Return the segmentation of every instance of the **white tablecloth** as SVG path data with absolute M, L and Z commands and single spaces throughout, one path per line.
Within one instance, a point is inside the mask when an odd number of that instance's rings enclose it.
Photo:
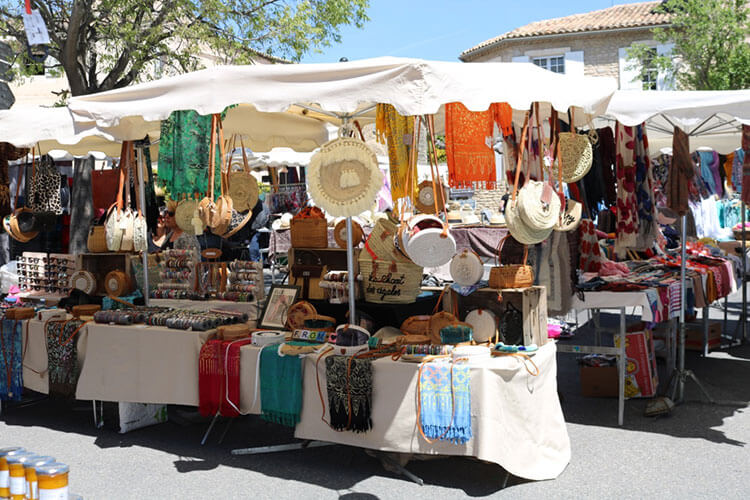
M 86 354 L 76 392 L 76 399 L 89 400 L 176 404 L 198 406 L 198 364 L 200 349 L 207 338 L 214 331 L 204 332 L 183 331 L 165 328 L 139 325 L 128 326 L 108 325 L 91 323 L 87 325 L 88 335 Z
M 32 319 L 24 323 L 23 332 L 24 359 L 23 364 L 23 379 L 24 387 L 44 394 L 49 394 L 48 361 L 45 332 L 43 321 Z M 81 363 L 85 357 L 87 338 L 86 327 L 79 334 L 77 346 L 78 359 Z
M 557 394 L 555 344 L 547 343 L 533 358 L 541 373 L 536 378 L 528 373 L 518 357 L 495 358 L 472 370 L 472 420 L 473 438 L 463 446 L 440 442 L 429 444 L 421 437 L 416 424 L 416 392 L 418 381 L 418 365 L 384 358 L 373 362 L 373 428 L 366 433 L 336 432 L 321 421 L 322 410 L 315 377 L 315 356 L 307 357 L 303 362 L 303 400 L 301 420 L 294 433 L 297 438 L 321 440 L 365 448 L 412 454 L 450 455 L 471 456 L 498 464 L 516 476 L 537 480 L 555 478 L 564 470 L 571 457 L 570 443 Z M 328 413 L 325 383 L 325 362 L 319 364 L 321 386 Z M 252 391 L 252 384 L 247 384 L 241 391 Z M 253 397 L 251 392 L 244 401 Z
M 618 309 L 624 307 L 641 307 L 641 319 L 645 322 L 653 322 L 653 314 L 648 297 L 644 291 L 612 292 L 614 291 L 594 291 L 584 293 L 584 300 L 580 299 L 577 294 L 573 296 L 572 309 L 579 311 L 589 309 Z

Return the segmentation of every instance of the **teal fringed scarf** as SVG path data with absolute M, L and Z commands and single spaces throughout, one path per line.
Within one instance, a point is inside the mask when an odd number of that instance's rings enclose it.
M 291 427 L 295 426 L 300 420 L 302 401 L 302 389 L 301 358 L 297 356 L 278 356 L 279 345 L 270 345 L 263 348 L 260 359 L 261 414 L 264 420 Z
M 466 365 L 442 363 L 425 363 L 422 368 L 419 384 L 421 409 L 420 416 L 420 424 L 425 435 L 429 439 L 438 439 L 452 442 L 454 444 L 464 444 L 472 437 L 471 418 L 471 397 L 470 368 Z

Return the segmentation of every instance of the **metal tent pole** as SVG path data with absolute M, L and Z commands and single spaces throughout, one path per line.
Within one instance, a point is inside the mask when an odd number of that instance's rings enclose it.
M 138 145 L 138 187 L 142 207 L 138 207 L 142 212 L 145 218 L 145 181 L 144 177 L 145 173 L 144 149 L 143 145 Z M 149 306 L 150 296 L 149 290 L 148 267 L 148 250 L 142 252 L 143 276 L 143 289 L 144 302 L 146 306 Z
M 352 218 L 350 216 L 346 218 L 347 244 L 347 268 L 349 304 L 349 323 L 354 324 L 358 323 L 356 319 L 355 288 L 355 281 L 356 277 L 354 271 L 352 233 Z

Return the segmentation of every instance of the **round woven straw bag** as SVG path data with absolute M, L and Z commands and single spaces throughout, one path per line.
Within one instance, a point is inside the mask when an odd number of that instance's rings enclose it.
M 446 225 L 437 217 L 433 215 L 417 215 L 409 219 L 406 224 L 406 228 L 401 232 L 401 247 L 415 264 L 422 267 L 438 267 L 448 263 L 456 253 L 456 243 L 454 237 L 449 233 Z
M 107 294 L 116 297 L 123 296 L 132 291 L 132 283 L 128 275 L 126 275 L 123 271 L 115 270 L 108 273 L 105 277 L 105 281 L 104 283 Z
M 520 215 L 520 211 L 518 201 L 509 200 L 506 206 L 505 215 L 506 223 L 508 230 L 515 240 L 526 245 L 534 245 L 547 239 L 551 234 L 553 229 L 534 229 L 527 226 Z
M 175 218 L 177 226 L 185 232 L 192 235 L 196 235 L 196 222 L 201 228 L 205 228 L 205 223 L 198 215 L 198 202 L 192 199 L 179 202 L 175 210 Z
M 296 329 L 303 329 L 305 326 L 305 320 L 313 318 L 317 315 L 317 311 L 313 305 L 306 301 L 299 301 L 290 306 L 287 312 L 287 320 L 286 324 L 289 329 L 293 331 Z
M 467 314 L 464 321 L 472 326 L 473 330 L 473 337 L 476 342 L 481 343 L 493 340 L 497 334 L 498 320 L 495 314 L 491 310 L 479 308 L 481 309 L 474 309 Z
M 435 199 L 435 194 L 432 181 L 428 180 L 424 180 L 418 186 L 418 190 L 415 201 L 415 207 L 420 213 L 427 214 L 436 214 Z
M 523 264 L 514 264 L 502 265 L 500 262 L 501 251 L 505 241 L 508 237 L 507 236 L 500 241 L 497 253 L 497 261 L 498 265 L 492 268 L 490 274 L 489 284 L 491 288 L 499 289 L 516 288 L 524 288 L 532 286 L 534 281 L 534 277 L 533 268 L 527 264 L 528 254 L 528 247 L 524 245 Z
M 559 198 L 550 184 L 545 182 L 534 181 L 530 181 L 518 191 L 517 201 L 519 214 L 527 227 L 536 230 L 546 230 L 551 229 L 559 222 L 561 202 Z
M 565 208 L 560 217 L 554 229 L 556 231 L 571 231 L 577 229 L 581 222 L 582 218 L 582 204 L 572 199 L 566 199 L 566 203 Z
M 452 314 L 446 311 L 441 311 L 431 316 L 429 323 L 429 334 L 432 344 L 441 344 L 442 340 L 439 332 L 445 327 L 453 324 L 458 323 L 458 319 Z
M 346 218 L 337 223 L 334 229 L 334 239 L 340 248 L 347 248 L 347 241 Z M 352 220 L 352 244 L 353 248 L 358 246 L 364 239 L 364 232 L 361 225 L 355 221 Z
M 450 266 L 450 274 L 456 284 L 463 286 L 470 286 L 474 285 L 481 280 L 484 272 L 483 264 L 479 256 L 471 250 L 465 248 L 453 257 Z
M 583 135 L 572 132 L 561 132 L 559 135 L 559 154 L 558 161 L 562 163 L 562 178 L 564 182 L 569 183 L 576 182 L 584 177 L 588 172 L 592 165 L 593 157 L 591 141 L 587 135 Z
M 383 176 L 379 168 L 376 155 L 363 141 L 352 138 L 338 138 L 323 145 L 311 159 L 307 171 L 309 192 L 316 205 L 320 207 L 333 216 L 355 216 L 370 208 L 383 184 Z
M 430 328 L 430 322 L 431 316 L 427 315 L 415 315 L 417 316 L 412 316 L 403 321 L 400 327 L 401 332 L 408 336 L 416 335 L 421 336 L 429 336 Z
M 72 289 L 77 289 L 82 291 L 87 294 L 92 295 L 96 291 L 97 285 L 96 278 L 90 271 L 80 270 L 72 274 L 69 281 L 69 287 Z
M 230 164 L 228 178 L 228 183 L 229 187 L 228 192 L 233 202 L 233 207 L 235 211 L 244 212 L 253 209 L 259 198 L 259 188 L 257 180 L 251 173 L 248 163 L 246 151 L 244 146 L 244 142 L 241 138 L 242 158 L 242 170 L 233 172 Z

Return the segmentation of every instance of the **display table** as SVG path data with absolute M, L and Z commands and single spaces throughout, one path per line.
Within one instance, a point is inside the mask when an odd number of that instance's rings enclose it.
M 76 398 L 83 400 L 115 401 L 188 405 L 199 406 L 198 388 L 199 356 L 201 347 L 213 330 L 205 332 L 196 332 L 141 325 L 124 326 L 89 323 L 86 327 L 88 334 L 85 357 L 77 387 Z
M 519 357 L 494 358 L 481 367 L 472 369 L 472 422 L 473 438 L 464 445 L 455 445 L 444 442 L 428 443 L 419 434 L 416 417 L 416 392 L 418 384 L 418 364 L 392 361 L 389 357 L 373 361 L 373 392 L 372 429 L 366 433 L 336 432 L 321 420 L 322 409 L 316 383 L 315 356 L 308 356 L 303 363 L 303 401 L 301 419 L 295 430 L 295 436 L 304 439 L 319 440 L 372 449 L 411 454 L 471 456 L 498 464 L 514 475 L 533 480 L 554 479 L 564 470 L 571 457 L 570 443 L 558 397 L 556 377 L 556 351 L 553 343 L 549 343 L 540 349 L 533 359 L 541 374 L 535 377 L 529 374 Z M 328 411 L 325 378 L 325 362 L 319 364 L 321 387 L 326 405 L 326 420 Z
M 238 302 L 219 300 L 209 300 L 205 301 L 181 299 L 149 299 L 149 300 L 149 305 L 154 306 L 206 311 L 211 310 L 224 310 L 237 311 L 246 313 L 251 320 L 257 320 L 259 313 L 258 302 Z

